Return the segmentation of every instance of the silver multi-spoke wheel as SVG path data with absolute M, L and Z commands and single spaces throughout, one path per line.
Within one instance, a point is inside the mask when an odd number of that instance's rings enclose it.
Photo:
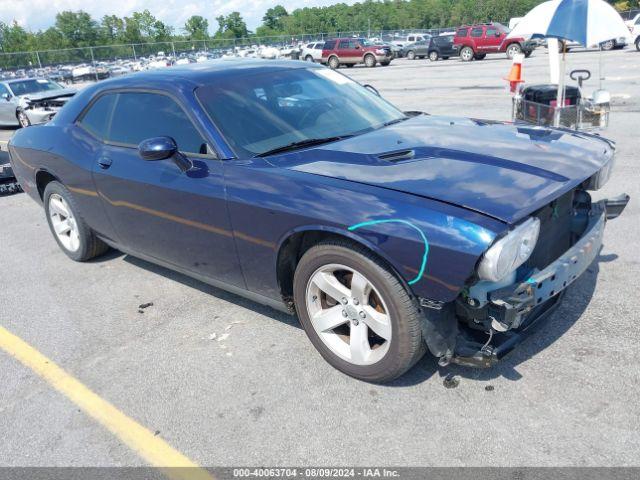
M 80 247 L 80 237 L 78 227 L 72 211 L 65 199 L 61 196 L 54 193 L 49 197 L 49 214 L 54 232 L 61 244 L 70 252 L 76 252 Z
M 388 351 L 392 336 L 392 326 L 389 310 L 377 289 L 362 273 L 341 264 L 330 264 L 322 267 L 315 271 L 308 281 L 306 291 L 306 306 L 312 325 L 322 342 L 336 355 L 346 361 L 355 365 L 372 365 L 382 360 Z

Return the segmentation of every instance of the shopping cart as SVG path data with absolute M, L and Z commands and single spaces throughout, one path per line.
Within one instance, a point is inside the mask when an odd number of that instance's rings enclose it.
M 512 115 L 513 121 L 522 121 L 541 126 L 560 127 L 578 130 L 599 130 L 604 129 L 608 126 L 610 110 L 610 94 L 603 90 L 597 90 L 590 98 L 585 98 L 582 93 L 582 84 L 592 76 L 588 70 L 577 70 L 570 73 L 570 77 L 578 83 L 578 87 L 566 87 L 563 104 L 558 106 L 557 97 L 557 85 L 541 85 L 531 86 L 520 90 L 513 98 Z

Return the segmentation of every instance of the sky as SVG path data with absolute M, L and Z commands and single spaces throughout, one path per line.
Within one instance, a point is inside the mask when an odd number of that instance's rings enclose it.
M 191 15 L 200 15 L 208 19 L 210 32 L 214 33 L 217 28 L 216 16 L 239 10 L 251 30 L 255 30 L 261 23 L 263 15 L 268 8 L 281 4 L 289 11 L 306 6 L 319 6 L 330 5 L 337 2 L 353 4 L 356 0 L 313 0 L 309 1 L 295 0 L 197 0 L 193 1 L 175 0 L 0 0 L 0 20 L 8 24 L 14 20 L 27 29 L 34 31 L 47 28 L 54 24 L 56 13 L 66 10 L 84 10 L 91 14 L 94 19 L 99 19 L 106 14 L 115 14 L 122 17 L 129 15 L 133 12 L 148 9 L 156 18 L 173 27 L 181 28 Z

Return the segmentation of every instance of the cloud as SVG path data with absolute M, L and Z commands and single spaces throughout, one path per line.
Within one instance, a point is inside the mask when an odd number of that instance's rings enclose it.
M 208 19 L 211 33 L 217 28 L 216 16 L 239 10 L 251 31 L 261 24 L 263 16 L 267 9 L 281 3 L 289 11 L 302 7 L 323 6 L 334 4 L 337 0 L 318 0 L 314 1 L 292 0 L 199 0 L 188 3 L 180 0 L 111 0 L 107 2 L 95 0 L 0 0 L 0 20 L 7 23 L 15 20 L 24 27 L 33 31 L 45 29 L 54 24 L 56 14 L 61 11 L 68 10 L 76 11 L 81 9 L 91 14 L 94 19 L 100 19 L 103 15 L 112 14 L 127 16 L 133 12 L 147 9 L 157 18 L 167 24 L 177 28 L 178 33 L 187 19 L 193 15 L 200 15 Z M 343 3 L 353 4 L 356 0 L 347 0 Z

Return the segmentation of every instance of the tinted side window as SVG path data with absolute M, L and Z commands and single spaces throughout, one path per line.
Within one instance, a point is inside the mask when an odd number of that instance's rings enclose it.
M 117 96 L 116 94 L 108 94 L 99 98 L 89 109 L 78 123 L 92 134 L 101 139 L 107 139 L 108 135 L 108 130 L 115 100 Z
M 335 48 L 336 42 L 335 40 L 331 40 L 333 41 L 329 41 L 325 42 L 324 47 L 325 50 L 331 50 Z
M 486 36 L 487 38 L 491 37 L 495 37 L 498 32 L 495 28 L 488 28 L 486 31 Z
M 482 37 L 483 33 L 483 28 L 475 28 L 471 30 L 471 37 L 477 37 L 475 38 Z
M 113 119 L 109 139 L 114 142 L 131 145 L 137 145 L 143 140 L 154 137 L 163 136 L 172 137 L 176 142 L 180 151 L 190 153 L 203 154 L 207 153 L 206 143 L 185 113 L 174 100 L 164 95 L 149 93 L 120 93 L 113 114 Z
M 348 49 L 349 47 L 349 41 L 347 40 L 343 40 L 339 42 L 339 49 Z
M 456 36 L 461 37 L 467 37 L 467 34 L 468 30 L 466 29 L 459 29 L 456 34 Z

